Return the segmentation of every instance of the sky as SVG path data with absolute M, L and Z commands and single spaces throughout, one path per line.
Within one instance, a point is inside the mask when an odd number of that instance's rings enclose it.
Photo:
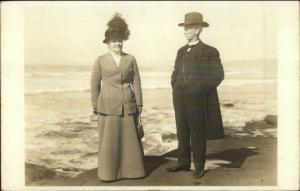
M 204 29 L 200 36 L 201 40 L 205 43 L 215 47 L 219 50 L 223 62 L 246 60 L 272 60 L 277 58 L 277 32 L 280 27 L 277 18 L 284 15 L 278 15 L 278 10 L 287 4 L 298 3 L 296 2 L 224 2 L 197 2 L 193 1 L 183 2 L 99 2 L 88 1 L 90 2 L 24 2 L 24 30 L 25 64 L 82 65 L 92 65 L 98 55 L 105 54 L 108 50 L 107 45 L 102 42 L 107 23 L 112 17 L 115 12 L 120 13 L 128 23 L 131 34 L 128 41 L 124 43 L 124 52 L 134 55 L 138 62 L 139 66 L 147 68 L 156 67 L 169 68 L 173 66 L 177 50 L 186 44 L 186 40 L 183 34 L 183 28 L 177 24 L 183 22 L 185 13 L 195 11 L 203 13 L 204 21 L 210 23 L 209 27 Z

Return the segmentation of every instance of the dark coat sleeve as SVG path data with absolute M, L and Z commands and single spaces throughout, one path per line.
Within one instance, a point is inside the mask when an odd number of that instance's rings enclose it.
M 179 65 L 179 59 L 181 55 L 181 50 L 180 48 L 177 52 L 177 54 L 175 62 L 174 69 L 171 76 L 171 84 L 173 89 L 174 85 L 174 84 L 176 80 L 176 78 L 178 74 L 180 66 Z
M 217 49 L 211 47 L 209 53 L 209 55 L 207 67 L 207 71 L 205 76 L 203 80 L 201 80 L 201 88 L 204 93 L 208 94 L 215 90 L 218 85 L 223 81 L 224 77 L 224 72 L 219 53 Z

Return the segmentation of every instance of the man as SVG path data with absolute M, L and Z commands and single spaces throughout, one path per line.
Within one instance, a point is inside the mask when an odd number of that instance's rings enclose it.
M 189 43 L 178 50 L 171 82 L 173 90 L 173 103 L 175 111 L 178 145 L 178 160 L 176 166 L 166 169 L 170 172 L 185 171 L 190 170 L 191 164 L 191 150 L 193 153 L 193 160 L 195 168 L 194 174 L 194 178 L 200 178 L 204 175 L 204 171 L 206 156 L 206 140 L 217 139 L 224 138 L 224 133 L 220 109 L 218 96 L 216 88 L 221 83 L 224 78 L 224 71 L 220 59 L 218 50 L 201 42 L 199 36 L 203 28 L 210 25 L 203 21 L 202 13 L 192 12 L 185 15 L 185 22 L 178 25 L 184 27 L 184 35 Z

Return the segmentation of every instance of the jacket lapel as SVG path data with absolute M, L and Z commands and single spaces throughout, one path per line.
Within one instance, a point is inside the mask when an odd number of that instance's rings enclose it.
M 120 71 L 122 71 L 122 70 L 127 63 L 127 58 L 125 53 L 122 53 L 120 61 L 119 66 Z
M 119 72 L 120 72 L 120 70 L 117 64 L 114 60 L 113 57 L 110 52 L 108 54 L 107 52 L 107 57 L 110 68 Z M 121 59 L 122 61 L 122 56 Z
M 107 54 L 109 61 L 109 62 L 112 68 L 114 68 L 114 69 L 119 71 L 120 73 L 122 69 L 126 64 L 127 62 L 127 58 L 125 53 L 122 53 L 121 56 L 119 66 L 118 66 L 113 57 L 110 52 L 109 54 L 108 52 L 108 56 Z
M 114 60 L 112 55 L 110 54 L 112 53 L 107 53 L 105 57 L 106 57 L 107 65 L 108 69 L 109 67 L 111 72 L 112 71 L 120 73 L 124 70 L 126 70 L 126 66 L 129 62 L 128 63 L 128 58 L 126 53 L 122 53 L 120 60 L 119 67 Z

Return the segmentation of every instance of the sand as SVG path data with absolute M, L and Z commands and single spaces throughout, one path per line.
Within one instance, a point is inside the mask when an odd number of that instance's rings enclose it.
M 191 172 L 167 173 L 164 168 L 174 165 L 176 161 L 175 152 L 177 144 L 174 114 L 172 103 L 172 91 L 168 89 L 143 90 L 144 101 L 143 120 L 145 131 L 145 136 L 143 140 L 146 168 L 148 174 L 147 178 L 136 180 L 125 180 L 109 183 L 105 183 L 98 180 L 96 175 L 97 161 L 97 147 L 98 139 L 96 123 L 90 122 L 91 108 L 89 91 L 51 92 L 25 95 L 26 107 L 26 185 L 60 186 L 69 185 L 82 185 L 86 186 L 101 185 L 107 186 L 114 185 L 136 185 L 151 186 L 166 185 L 170 186 L 189 185 L 276 185 L 276 147 L 277 141 L 276 134 L 276 125 L 264 122 L 265 115 L 276 115 L 276 84 L 255 85 L 223 87 L 219 87 L 219 94 L 223 119 L 225 127 L 226 139 L 208 142 L 208 159 L 206 167 L 207 171 L 205 177 L 199 180 L 194 180 Z
M 172 151 L 161 156 L 145 156 L 145 163 L 148 176 L 142 179 L 128 180 L 122 180 L 108 183 L 100 181 L 97 177 L 97 170 L 96 168 L 83 173 L 74 178 L 56 177 L 44 169 L 38 169 L 38 167 L 28 167 L 29 175 L 31 179 L 35 179 L 33 173 L 38 174 L 35 178 L 41 179 L 36 181 L 30 180 L 27 181 L 27 185 L 36 186 L 198 186 L 266 186 L 276 185 L 276 138 L 261 138 L 229 138 L 208 143 L 208 147 L 206 169 L 206 173 L 204 177 L 200 179 L 193 179 L 192 175 L 192 171 L 171 173 L 165 171 L 166 168 L 176 164 L 175 159 L 176 151 Z

